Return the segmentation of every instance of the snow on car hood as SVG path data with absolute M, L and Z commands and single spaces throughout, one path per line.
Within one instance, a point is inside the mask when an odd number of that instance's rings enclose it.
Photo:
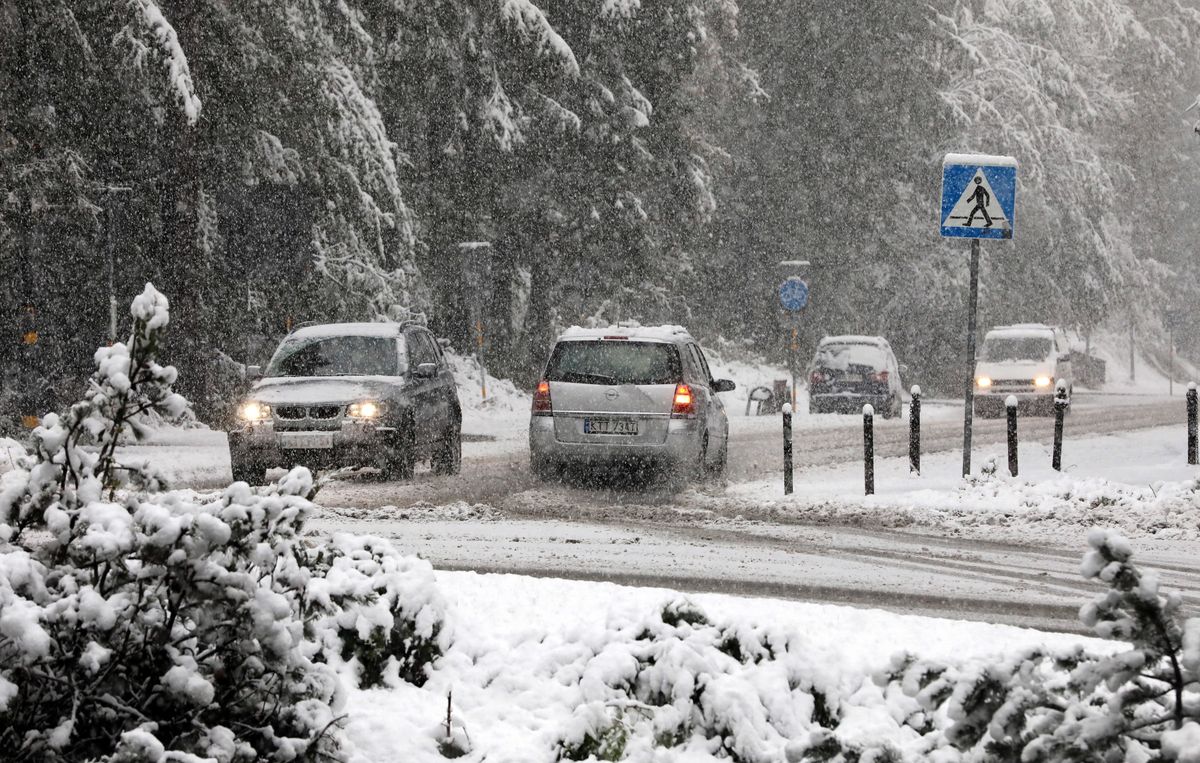
M 402 385 L 402 380 L 394 377 L 350 377 L 322 378 L 300 377 L 280 377 L 261 380 L 254 387 L 249 396 L 258 401 L 272 405 L 286 404 L 305 405 L 332 403 L 348 403 L 366 399 L 377 399 L 393 392 Z
M 976 368 L 976 376 L 987 376 L 993 379 L 1031 379 L 1041 376 L 1053 377 L 1055 373 L 1055 367 L 1053 361 L 1043 360 L 1010 360 L 1001 362 L 994 362 L 978 361 Z

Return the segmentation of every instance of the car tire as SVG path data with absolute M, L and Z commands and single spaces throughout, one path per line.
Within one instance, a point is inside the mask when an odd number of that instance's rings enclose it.
M 557 464 L 549 459 L 542 457 L 531 456 L 530 465 L 531 471 L 536 478 L 542 481 L 550 481 L 557 480 L 561 474 L 561 467 Z
M 231 458 L 231 465 L 232 477 L 234 482 L 244 482 L 252 487 L 266 484 L 266 468 L 263 464 L 244 458 Z
M 728 440 L 720 451 L 716 461 L 712 464 L 706 467 L 706 477 L 711 480 L 715 481 L 719 481 L 723 480 L 727 465 L 728 455 Z
M 443 438 L 435 445 L 431 460 L 432 472 L 437 475 L 454 475 L 460 473 L 462 453 L 461 421 L 455 420 Z
M 415 473 L 416 455 L 415 426 L 410 416 L 401 425 L 387 444 L 380 458 L 379 469 L 384 479 L 391 480 L 411 480 Z

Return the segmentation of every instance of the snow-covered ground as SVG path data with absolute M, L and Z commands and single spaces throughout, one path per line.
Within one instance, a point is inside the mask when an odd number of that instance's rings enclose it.
M 437 572 L 437 585 L 447 601 L 452 645 L 421 689 L 407 684 L 349 693 L 347 730 L 356 761 L 376 763 L 441 763 L 448 696 L 453 736 L 473 760 L 532 763 L 557 761 L 562 747 L 580 742 L 586 732 L 597 733 L 615 720 L 626 725 L 625 760 L 727 760 L 722 743 L 740 748 L 744 760 L 783 760 L 788 746 L 804 742 L 819 727 L 813 718 L 814 694 L 833 707 L 838 737 L 855 742 L 891 741 L 901 748 L 917 735 L 903 724 L 912 700 L 887 692 L 869 678 L 900 650 L 966 667 L 976 661 L 1036 646 L 1069 647 L 1082 642 L 1101 652 L 1114 648 L 1104 642 L 1007 626 L 891 614 L 877 610 L 718 595 L 690 596 L 712 625 L 670 627 L 661 620 L 664 606 L 682 598 L 671 590 L 467 572 Z M 655 745 L 653 735 L 688 717 L 680 712 L 692 701 L 695 686 L 702 723 L 730 723 L 725 738 L 706 739 L 695 731 L 673 750 Z M 659 680 L 667 702 L 658 707 L 631 701 L 625 687 L 639 673 L 641 680 Z M 769 643 L 774 656 L 760 662 L 749 653 Z M 747 656 L 739 661 L 725 645 L 735 637 Z

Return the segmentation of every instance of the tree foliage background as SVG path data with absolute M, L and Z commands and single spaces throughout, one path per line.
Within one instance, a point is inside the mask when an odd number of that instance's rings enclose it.
M 1042 319 L 1090 331 L 1106 322 L 1133 320 L 1151 337 L 1168 311 L 1195 330 L 1196 263 L 1188 248 L 1200 224 L 1188 207 L 1196 188 L 1188 106 L 1198 74 L 1193 44 L 1200 20 L 1194 0 L 936 0 L 925 5 L 827 0 L 346 0 L 334 4 L 309 0 L 0 0 L 0 307 L 6 317 L 0 353 L 6 415 L 70 398 L 87 374 L 93 346 L 108 334 L 109 262 L 118 304 L 127 285 L 152 280 L 179 298 L 173 345 L 200 413 L 216 407 L 239 363 L 257 362 L 292 322 L 417 317 L 466 351 L 481 320 L 493 370 L 525 382 L 536 374 L 557 326 L 624 319 L 688 323 L 704 339 L 752 340 L 759 352 L 781 359 L 777 261 L 811 259 L 813 303 L 803 322 L 806 342 L 830 332 L 883 333 L 924 385 L 949 387 L 955 377 L 965 298 L 964 251 L 936 236 L 940 157 L 950 149 L 1012 154 L 1021 161 L 1017 238 L 986 249 L 981 324 Z

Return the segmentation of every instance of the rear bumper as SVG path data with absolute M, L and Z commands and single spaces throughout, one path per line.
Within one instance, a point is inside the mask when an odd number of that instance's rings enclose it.
M 309 466 L 338 467 L 374 464 L 394 432 L 393 428 L 346 422 L 338 430 L 288 430 L 296 433 L 331 436 L 333 446 L 326 448 L 283 448 L 280 443 L 280 438 L 271 423 L 253 425 L 228 432 L 228 438 L 231 460 L 254 463 L 268 468 L 277 466 L 288 467 L 298 464 Z
M 620 435 L 613 435 L 611 440 L 602 442 L 566 442 L 558 440 L 555 434 L 554 419 L 550 416 L 533 416 L 530 423 L 529 444 L 531 459 L 558 465 L 645 462 L 668 466 L 696 463 L 700 455 L 702 426 L 698 419 L 671 419 L 665 441 L 658 443 L 637 443 L 621 442 Z

